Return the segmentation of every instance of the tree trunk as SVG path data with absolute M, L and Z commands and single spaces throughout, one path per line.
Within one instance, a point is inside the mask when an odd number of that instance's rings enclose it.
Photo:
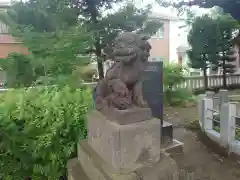
M 95 42 L 96 53 L 95 51 L 97 58 L 97 63 L 98 69 L 99 79 L 103 79 L 104 77 L 103 61 L 101 55 L 102 55 L 101 52 L 101 48 L 100 41 L 98 37 L 96 37 L 96 44 Z
M 97 60 L 98 71 L 99 75 L 99 79 L 103 79 L 104 77 L 104 72 L 103 67 L 104 69 L 103 64 L 103 60 L 102 62 L 101 58 L 98 57 Z
M 225 61 L 224 59 L 222 64 L 223 72 L 223 77 L 222 75 L 223 79 L 223 88 L 226 89 L 227 87 L 226 76 L 226 72 Z
M 208 79 L 207 72 L 207 68 L 205 68 L 203 69 L 204 83 L 204 89 L 207 90 L 208 86 Z
M 95 32 L 94 37 L 95 35 L 95 54 L 97 58 L 97 63 L 98 69 L 99 79 L 103 79 L 104 77 L 103 62 L 102 57 L 101 59 L 102 53 L 102 49 L 100 41 L 100 38 L 98 32 Z M 92 21 L 95 25 L 95 27 L 98 23 L 97 16 L 98 12 L 97 14 L 97 9 L 94 9 L 96 10 L 91 13 L 91 19 Z

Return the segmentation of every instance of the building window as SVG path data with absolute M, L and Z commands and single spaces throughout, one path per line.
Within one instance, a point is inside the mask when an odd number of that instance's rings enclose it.
M 153 37 L 156 38 L 164 38 L 164 24 L 156 33 Z

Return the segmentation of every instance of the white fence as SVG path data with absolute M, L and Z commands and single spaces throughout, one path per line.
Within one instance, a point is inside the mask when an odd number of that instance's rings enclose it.
M 195 89 L 204 88 L 204 77 L 202 76 L 188 76 L 184 78 L 186 79 L 184 83 L 178 85 L 176 86 L 182 88 Z M 223 86 L 223 77 L 220 75 L 210 75 L 212 76 L 208 76 L 208 87 L 218 87 Z M 240 85 L 240 74 L 236 74 L 232 75 L 228 75 L 227 78 L 227 85 L 231 85 L 238 84 Z M 90 83 L 85 83 L 85 84 L 90 86 L 93 87 L 96 85 L 96 82 L 92 82 Z
M 187 88 L 192 90 L 195 89 L 204 88 L 204 77 L 202 76 L 188 76 L 186 77 L 185 78 L 185 82 L 181 84 L 177 85 L 177 87 L 183 88 Z M 212 75 L 207 77 L 208 79 L 208 87 L 219 87 L 223 86 L 223 77 L 220 75 Z M 226 81 L 227 79 L 227 85 L 231 85 L 238 84 L 240 85 L 240 74 L 234 74 L 232 75 L 228 75 Z M 91 86 L 89 87 L 94 87 L 96 86 L 96 82 L 89 82 L 91 83 L 86 83 L 84 84 Z
M 188 76 L 190 77 L 185 77 L 186 79 L 186 81 L 178 86 L 178 87 L 192 89 L 196 89 L 203 88 L 204 86 L 204 77 L 202 76 Z M 208 87 L 216 87 L 223 86 L 223 77 L 220 75 L 212 75 L 207 77 L 208 79 Z M 226 81 L 227 79 L 227 85 L 240 84 L 240 74 L 234 74 L 232 75 L 228 75 Z
M 177 87 L 183 88 L 187 88 L 192 90 L 195 89 L 204 88 L 204 77 L 202 76 L 188 76 L 186 77 L 185 78 L 185 82 L 181 84 L 177 85 Z M 208 79 L 208 87 L 219 87 L 223 86 L 223 77 L 220 75 L 212 75 L 207 77 Z M 238 84 L 240 85 L 240 74 L 235 74 L 231 75 L 228 75 L 227 78 L 227 85 L 231 85 Z M 87 82 L 83 84 L 90 86 L 88 87 L 95 87 L 97 83 L 98 82 Z M 1 84 L 0 86 L 1 88 Z
M 199 100 L 198 104 L 199 108 L 199 117 L 200 117 L 199 121 L 201 128 L 206 134 L 210 139 L 216 142 L 221 146 L 226 149 L 229 154 L 233 153 L 240 154 L 240 116 L 238 115 L 240 110 L 238 106 L 240 103 L 238 102 L 230 102 L 229 100 L 228 92 L 225 90 L 221 91 L 220 90 L 220 94 L 216 96 L 212 93 L 208 93 L 199 96 Z M 218 99 L 218 103 L 216 103 L 216 99 Z

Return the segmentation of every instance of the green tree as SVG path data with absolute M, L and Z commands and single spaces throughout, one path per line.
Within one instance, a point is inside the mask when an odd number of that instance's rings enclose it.
M 5 59 L 0 59 L 0 66 L 2 70 L 6 72 L 7 80 L 5 83 L 6 83 L 7 87 L 15 88 L 18 87 L 30 86 L 36 79 L 33 66 L 32 65 L 32 61 L 31 56 L 27 56 L 23 54 L 12 53 Z
M 82 31 L 73 33 L 76 39 L 74 42 L 79 43 L 78 50 L 83 50 L 79 53 L 84 53 L 94 54 L 97 58 L 99 77 L 103 78 L 103 62 L 106 57 L 105 54 L 109 54 L 111 52 L 111 48 L 113 41 L 119 33 L 126 31 L 134 31 L 150 33 L 154 33 L 163 24 L 155 20 L 147 21 L 150 10 L 150 6 L 140 9 L 136 8 L 133 3 L 120 4 L 123 7 L 116 11 L 110 11 L 114 4 L 122 2 L 121 0 L 102 0 L 92 1 L 84 0 L 79 2 L 75 2 L 68 0 L 43 0 L 30 0 L 26 2 L 20 2 L 13 5 L 7 13 L 12 21 L 8 18 L 8 24 L 11 24 L 18 31 L 14 31 L 15 36 L 20 37 L 24 42 L 31 41 L 25 44 L 30 47 L 35 46 L 31 50 L 34 54 L 38 55 L 46 60 L 45 67 L 49 66 L 49 58 L 45 58 L 54 52 L 49 50 L 53 43 L 61 39 L 58 36 L 59 29 L 66 34 L 69 34 L 69 27 L 78 27 L 83 28 L 82 26 L 86 27 L 87 32 L 92 32 L 92 40 L 91 44 L 89 44 L 86 52 L 86 42 L 80 39 L 84 37 Z M 40 48 L 37 46 L 40 34 L 42 40 L 47 43 Z M 69 44 L 73 39 L 66 38 Z M 63 57 L 60 54 L 60 59 L 65 57 L 65 52 Z M 34 38 L 35 43 L 31 43 Z M 76 50 L 72 45 L 71 48 Z M 105 13 L 108 9 L 109 13 Z M 22 34 L 19 34 L 19 30 Z
M 220 7 L 225 13 L 229 13 L 232 17 L 239 21 L 240 19 L 240 14 L 239 12 L 240 4 L 238 0 L 181 0 L 177 2 L 173 0 L 156 0 L 159 4 L 164 6 L 167 7 L 171 6 L 175 7 L 181 12 L 189 9 L 189 7 L 196 6 L 196 5 L 200 7 L 205 8 Z M 240 47 L 240 32 L 238 29 L 238 34 L 234 40 L 234 43 L 238 45 L 239 49 Z
M 89 52 L 95 54 L 97 58 L 99 77 L 102 78 L 104 77 L 103 62 L 106 58 L 105 54 L 111 54 L 111 48 L 113 44 L 115 38 L 121 33 L 125 31 L 134 31 L 144 33 L 152 34 L 156 32 L 162 25 L 162 23 L 156 20 L 148 20 L 148 15 L 151 9 L 150 6 L 145 7 L 140 9 L 136 8 L 133 3 L 124 4 L 118 11 L 107 14 L 102 13 L 100 8 L 96 8 L 99 6 L 99 1 L 86 1 L 85 13 L 83 17 L 82 16 L 82 21 L 88 26 L 89 30 L 94 32 L 93 38 L 95 42 Z M 100 6 L 104 9 L 110 7 L 109 5 L 115 4 L 117 0 L 109 2 L 104 6 Z
M 223 85 L 226 89 L 227 85 L 226 80 L 226 75 L 230 73 L 234 73 L 235 71 L 235 65 L 231 64 L 237 59 L 234 57 L 234 53 L 233 48 L 234 47 L 233 40 L 235 37 L 235 33 L 238 29 L 239 27 L 237 21 L 230 16 L 230 15 L 225 14 L 221 14 L 213 20 L 215 20 L 217 24 L 217 32 L 219 39 L 218 45 L 220 54 L 220 60 L 218 64 L 218 66 L 222 68 L 223 72 Z
M 217 28 L 217 24 L 216 23 L 212 18 L 207 15 L 204 15 L 204 16 L 196 18 L 191 25 L 191 29 L 188 35 L 188 42 L 192 48 L 187 52 L 189 57 L 190 61 L 189 65 L 193 68 L 199 69 L 203 70 L 204 78 L 204 86 L 206 90 L 208 87 L 207 69 L 211 67 L 213 63 L 214 64 L 217 64 L 218 54 L 218 40 L 219 38 L 216 33 Z
M 17 2 L 5 12 L 2 12 L 0 17 L 2 21 L 6 23 L 9 27 L 10 32 L 16 37 L 19 38 L 28 49 L 33 56 L 33 62 L 31 62 L 36 76 L 46 76 L 55 77 L 60 74 L 65 75 L 69 75 L 79 65 L 89 63 L 89 59 L 79 57 L 79 55 L 85 54 L 86 49 L 90 46 L 91 34 L 82 25 L 78 23 L 77 18 L 78 14 L 72 9 L 68 5 L 64 5 L 62 1 L 58 1 L 52 4 L 52 1 L 30 1 L 24 2 Z M 51 7 L 50 10 L 46 7 Z
M 223 12 L 227 13 L 231 14 L 231 16 L 238 20 L 240 19 L 240 14 L 239 12 L 240 4 L 238 0 L 181 0 L 176 2 L 175 0 L 155 0 L 160 4 L 166 6 L 173 6 L 181 9 L 185 9 L 185 7 L 197 6 L 205 8 L 211 8 L 216 6 L 220 7 L 225 11 Z

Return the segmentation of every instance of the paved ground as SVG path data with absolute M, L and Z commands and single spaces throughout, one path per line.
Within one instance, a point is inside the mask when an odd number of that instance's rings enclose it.
M 196 132 L 188 130 L 184 128 L 186 121 L 192 120 L 196 119 L 197 115 L 197 107 L 190 107 L 188 108 L 165 108 L 165 115 L 169 122 L 171 122 L 174 126 L 174 135 L 176 139 L 182 141 L 184 144 L 184 155 L 177 155 L 174 157 L 181 169 L 185 169 L 188 172 L 195 172 L 195 180 L 240 180 L 240 161 L 237 160 L 237 158 L 233 158 L 225 157 L 218 155 L 212 151 L 212 149 L 207 148 L 199 139 Z

